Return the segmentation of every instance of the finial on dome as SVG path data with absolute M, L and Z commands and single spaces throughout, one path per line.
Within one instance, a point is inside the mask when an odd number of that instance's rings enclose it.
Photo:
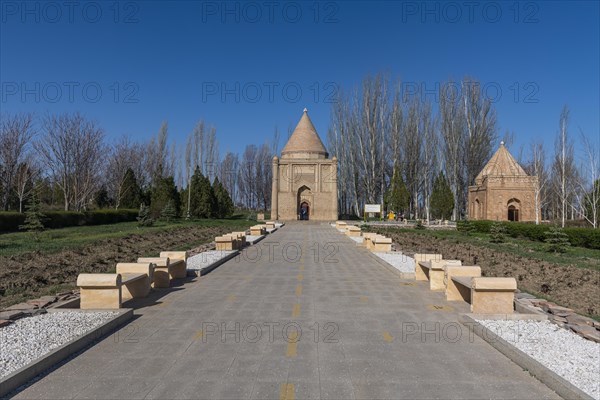
M 307 111 L 307 108 L 304 108 L 303 112 L 306 113 L 307 113 L 308 109 Z
M 500 144 L 502 146 L 504 146 L 505 142 L 503 141 L 501 141 Z

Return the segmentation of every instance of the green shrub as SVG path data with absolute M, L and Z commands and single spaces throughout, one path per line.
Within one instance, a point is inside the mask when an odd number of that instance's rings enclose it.
M 507 235 L 513 238 L 523 238 L 534 241 L 545 242 L 547 237 L 547 232 L 551 230 L 551 225 L 535 225 L 534 223 L 516 222 L 503 222 Z M 581 247 L 600 250 L 600 229 L 582 228 L 573 227 L 571 228 L 564 228 L 563 232 L 567 235 L 570 245 L 577 247 Z M 471 228 L 473 232 L 490 234 L 492 226 L 495 222 L 487 220 L 472 221 L 466 220 L 457 222 L 457 230 L 468 234 Z
M 553 226 L 546 234 L 545 242 L 547 243 L 547 252 L 562 253 L 566 252 L 567 247 L 570 245 L 568 236 L 563 232 L 563 229 L 557 226 Z
M 490 242 L 493 243 L 503 243 L 505 240 L 506 227 L 505 226 L 502 222 L 495 222 L 491 225 L 490 232 Z
M 97 210 L 84 212 L 64 211 L 44 211 L 44 227 L 48 229 L 55 229 L 73 226 L 110 224 L 124 222 L 135 221 L 138 213 L 137 210 L 124 209 L 120 210 L 108 209 Z M 19 226 L 24 224 L 26 217 L 24 213 L 12 212 L 0 212 L 0 232 L 14 232 L 19 230 Z
M 24 213 L 14 212 L 0 212 L 0 232 L 13 232 L 19 230 L 19 226 L 24 224 L 26 215 Z

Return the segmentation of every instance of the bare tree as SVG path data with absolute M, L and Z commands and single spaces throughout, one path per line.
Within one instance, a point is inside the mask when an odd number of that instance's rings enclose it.
M 35 164 L 34 158 L 30 152 L 18 167 L 14 179 L 14 190 L 19 202 L 19 212 L 23 213 L 23 205 L 26 199 L 32 194 L 35 189 L 36 180 L 40 174 L 40 169 Z
M 568 216 L 567 211 L 572 194 L 571 187 L 575 173 L 573 146 L 568 134 L 568 129 L 569 111 L 566 105 L 564 106 L 560 116 L 559 125 L 559 132 L 555 142 L 555 151 L 554 162 L 552 167 L 553 173 L 553 181 L 554 191 L 556 195 L 561 221 L 561 226 L 565 227 L 565 222 Z
M 581 132 L 580 134 L 585 156 L 583 161 L 581 170 L 583 175 L 579 181 L 579 189 L 575 192 L 579 194 L 579 204 L 581 204 L 581 212 L 583 217 L 595 228 L 599 228 L 600 192 L 600 161 L 598 157 L 598 150 L 591 140 Z
M 463 176 L 462 172 L 464 147 L 464 133 L 466 129 L 465 125 L 464 114 L 461 109 L 460 92 L 456 83 L 449 81 L 441 86 L 440 91 L 440 102 L 439 109 L 441 121 L 441 134 L 443 141 L 443 146 L 446 169 L 446 175 L 449 181 L 454 197 L 454 202 L 453 219 L 457 220 L 461 212 L 460 204 L 461 192 L 463 185 Z
M 121 204 L 121 200 L 131 192 L 134 188 L 127 186 L 125 178 L 128 169 L 132 170 L 137 180 L 139 181 L 139 176 L 136 172 L 142 162 L 143 156 L 143 148 L 139 144 L 131 142 L 127 136 L 123 136 L 113 145 L 109 155 L 106 170 L 106 186 L 110 196 L 114 199 L 115 210 L 119 208 Z
M 547 194 L 548 174 L 545 167 L 546 157 L 543 142 L 539 141 L 540 142 L 533 142 L 530 147 L 531 155 L 531 159 L 528 165 L 526 165 L 526 170 L 528 174 L 538 177 L 538 183 L 535 189 L 534 201 L 536 216 L 536 224 L 539 224 L 541 217 L 540 212 L 547 206 L 548 198 Z
M 10 195 L 14 188 L 14 180 L 20 167 L 27 155 L 29 145 L 35 133 L 33 115 L 29 113 L 21 113 L 23 114 L 5 115 L 0 116 L 0 187 L 2 191 L 1 195 L 2 209 L 6 211 L 8 210 Z
M 492 155 L 493 144 L 497 139 L 496 114 L 489 99 L 485 98 L 481 90 L 480 83 L 469 78 L 465 78 L 462 83 L 462 90 L 461 90 L 463 105 L 464 118 L 466 130 L 466 136 L 464 141 L 465 149 L 464 159 L 465 171 L 464 186 L 462 190 L 461 206 L 463 210 L 466 205 L 467 194 L 469 185 L 473 184 L 476 176 L 483 168 Z
M 36 143 L 36 149 L 40 155 L 41 161 L 45 166 L 63 192 L 64 207 L 65 211 L 72 209 L 79 211 L 85 209 L 98 185 L 98 177 L 102 169 L 103 140 L 104 136 L 103 132 L 94 122 L 86 120 L 81 114 L 77 113 L 72 115 L 66 114 L 46 117 L 44 121 L 44 132 L 40 141 Z
M 238 182 L 240 174 L 239 155 L 229 152 L 228 152 L 221 163 L 220 174 L 220 180 L 222 184 L 228 192 L 234 203 L 239 205 L 241 202 L 238 189 Z

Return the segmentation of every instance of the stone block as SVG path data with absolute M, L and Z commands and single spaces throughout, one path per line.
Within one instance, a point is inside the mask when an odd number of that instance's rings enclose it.
M 121 274 L 79 274 L 77 281 L 77 285 L 80 289 L 80 309 L 117 309 L 121 308 L 122 301 L 121 278 Z
M 152 284 L 153 288 L 166 288 L 170 287 L 171 274 L 169 270 L 170 268 L 170 259 L 167 257 L 144 257 L 136 259 L 138 263 L 151 263 L 155 265 L 154 270 Z

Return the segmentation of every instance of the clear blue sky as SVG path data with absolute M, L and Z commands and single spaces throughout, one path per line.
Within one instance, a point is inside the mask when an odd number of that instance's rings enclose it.
M 589 137 L 600 137 L 599 30 L 600 10 L 597 2 L 357 2 L 165 2 L 161 1 L 81 2 L 76 3 L 1 1 L 0 70 L 2 112 L 31 111 L 43 115 L 47 112 L 80 111 L 100 123 L 111 139 L 126 134 L 141 140 L 157 132 L 162 121 L 168 121 L 171 137 L 182 143 L 199 118 L 217 127 L 221 151 L 241 151 L 247 143 L 261 143 L 271 138 L 276 125 L 286 140 L 288 127 L 295 126 L 305 106 L 324 141 L 329 123 L 331 106 L 327 101 L 336 84 L 347 90 L 359 85 L 364 76 L 380 72 L 409 83 L 408 91 L 416 85 L 431 91 L 448 78 L 459 79 L 467 75 L 479 79 L 495 99 L 501 136 L 507 130 L 515 133 L 514 149 L 542 136 L 551 147 L 563 104 L 571 108 L 571 131 L 575 139 L 580 127 Z

